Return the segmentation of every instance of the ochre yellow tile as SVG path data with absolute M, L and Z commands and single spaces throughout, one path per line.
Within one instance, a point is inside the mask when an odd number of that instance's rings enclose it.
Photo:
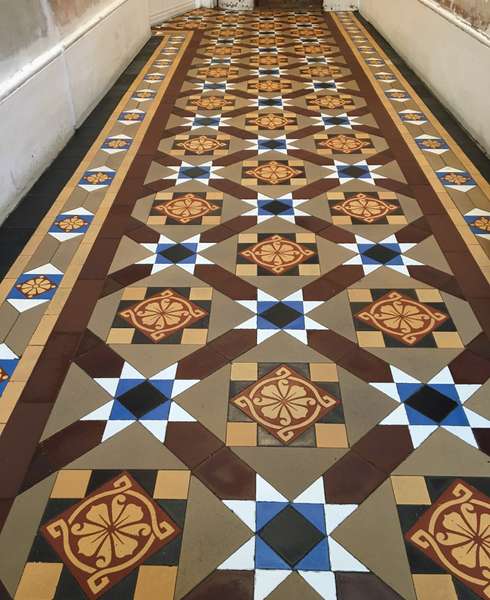
M 206 343 L 208 330 L 206 329 L 186 329 L 183 331 L 181 343 L 186 345 L 190 345 L 194 344 L 199 345 Z
M 433 334 L 435 340 L 438 348 L 463 348 L 464 346 L 460 337 L 457 332 L 442 332 L 434 331 Z
M 299 275 L 302 276 L 319 276 L 320 274 L 320 268 L 318 264 L 310 264 L 312 265 L 306 264 L 302 264 L 300 265 L 299 266 Z
M 63 470 L 58 473 L 51 494 L 51 498 L 82 498 L 85 496 L 92 470 Z
M 407 220 L 405 216 L 401 215 L 388 215 L 387 218 L 388 223 L 393 225 L 397 225 L 406 224 Z
M 153 497 L 157 499 L 183 499 L 187 498 L 190 478 L 190 472 L 186 470 L 166 470 L 162 471 L 158 471 L 155 486 Z
M 6 423 L 8 420 L 25 386 L 25 382 L 10 381 L 2 394 L 0 405 L 0 423 Z
M 384 339 L 381 332 L 372 331 L 361 331 L 357 333 L 358 344 L 362 347 L 383 348 L 385 347 Z
M 338 374 L 336 365 L 332 363 L 310 363 L 310 376 L 313 381 L 320 382 L 333 382 L 338 381 Z
M 397 504 L 431 505 L 431 500 L 427 488 L 424 477 L 420 476 L 392 476 L 391 480 L 394 493 Z
M 139 568 L 137 581 L 135 590 L 133 600 L 148 600 L 152 599 L 165 600 L 173 600 L 175 591 L 175 587 L 177 572 L 177 567 L 158 566 L 150 565 L 143 565 Z
M 441 302 L 442 298 L 439 291 L 435 289 L 431 288 L 420 288 L 416 290 L 418 299 L 422 302 Z
M 257 442 L 257 423 L 239 423 L 229 422 L 227 425 L 226 446 L 256 446 Z
M 457 596 L 450 574 L 415 574 L 413 577 L 417 600 L 457 600 L 458 596 Z
M 315 426 L 316 439 L 318 448 L 348 448 L 349 444 L 348 443 L 346 428 L 344 424 L 339 424 L 317 423 Z
M 296 239 L 297 243 L 315 243 L 316 239 L 316 235 L 312 233 L 302 232 L 296 234 Z
M 362 289 L 352 288 L 348 290 L 348 297 L 351 302 L 372 302 L 372 295 L 370 289 Z
M 258 377 L 257 364 L 255 363 L 233 363 L 231 370 L 231 379 L 234 381 L 257 381 Z
M 140 300 L 144 299 L 147 289 L 143 287 L 130 287 L 124 289 L 121 299 L 124 300 Z
M 61 562 L 59 563 L 26 563 L 20 582 L 13 600 L 52 600 L 55 594 L 59 579 L 63 566 Z
M 336 215 L 336 211 L 332 211 L 332 222 L 337 225 L 350 225 L 351 223 L 351 219 L 349 216 L 345 215 Z
M 25 350 L 11 378 L 11 381 L 27 381 L 43 349 L 41 346 L 28 346 Z
M 213 291 L 211 287 L 197 287 L 191 289 L 189 296 L 189 300 L 211 300 Z
M 238 264 L 236 267 L 236 275 L 241 276 L 256 276 L 257 274 L 257 265 L 255 264 Z
M 251 233 L 240 233 L 238 237 L 238 242 L 241 243 L 256 243 L 258 239 L 258 238 L 257 234 Z
M 115 328 L 110 330 L 107 340 L 107 344 L 131 344 L 134 332 L 134 329 L 130 328 L 123 328 L 119 329 Z

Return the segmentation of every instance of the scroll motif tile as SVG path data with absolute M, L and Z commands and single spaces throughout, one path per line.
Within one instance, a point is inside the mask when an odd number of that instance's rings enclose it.
M 43 525 L 41 531 L 44 538 L 76 579 L 88 598 L 97 598 L 181 533 L 180 528 L 167 513 L 128 473 L 123 472 L 91 493 L 81 501 L 72 506 Z
M 297 186 L 306 184 L 304 163 L 302 161 L 286 160 L 273 160 L 269 161 L 245 161 L 242 171 L 242 185 L 293 185 Z
M 233 365 L 230 389 L 230 402 L 228 414 L 227 445 L 233 446 L 250 445 L 268 446 L 289 445 L 312 447 L 344 447 L 348 445 L 340 399 L 340 392 L 335 365 L 327 364 L 313 364 L 275 365 L 271 363 L 237 363 Z
M 460 337 L 440 295 L 437 290 L 377 290 L 349 290 L 349 294 L 359 345 L 366 347 L 429 347 L 454 348 L 463 347 Z M 369 303 L 359 301 L 360 296 L 370 300 Z
M 208 135 L 181 135 L 176 135 L 170 153 L 174 156 L 222 156 L 228 153 L 230 142 L 230 137 L 223 134 L 210 136 Z
M 404 215 L 402 208 L 396 194 L 389 192 L 332 192 L 327 195 L 333 223 L 339 225 L 360 225 L 383 224 L 402 225 L 407 223 L 407 219 Z
M 364 133 L 348 134 L 327 134 L 321 133 L 315 135 L 315 143 L 318 154 L 329 156 L 341 154 L 358 155 L 358 154 L 367 155 L 375 154 L 376 150 L 372 141 L 369 135 Z
M 467 477 L 458 479 L 443 477 L 413 477 L 392 477 L 398 508 L 398 512 L 404 537 L 411 570 L 415 583 L 422 574 L 428 579 L 432 578 L 433 582 L 447 578 L 446 588 L 451 591 L 451 598 L 479 597 L 485 599 L 489 597 L 490 589 L 490 577 L 488 567 L 490 559 L 490 534 L 488 524 L 490 517 L 490 479 Z
M 181 535 L 185 520 L 189 483 L 189 472 L 185 470 L 139 470 L 135 471 L 66 469 L 58 472 L 34 538 L 15 598 L 50 598 L 57 600 L 82 597 L 90 599 L 115 597 L 127 600 L 136 598 L 145 588 L 148 594 L 159 586 L 163 599 L 173 598 L 181 545 Z M 146 586 L 150 575 L 155 585 L 152 589 Z
M 126 288 L 107 340 L 108 343 L 154 343 L 177 344 L 202 344 L 206 343 L 211 301 L 211 288 L 169 288 L 165 289 L 151 288 Z
M 156 199 L 153 203 L 147 222 L 150 225 L 214 225 L 219 224 L 222 210 L 223 194 L 219 192 L 178 192 L 172 193 L 162 192 L 156 195 Z
M 314 234 L 247 234 L 239 237 L 236 274 L 240 276 L 250 275 L 319 275 L 320 272 Z M 306 243 L 300 243 L 299 239 L 310 240 Z M 245 243 L 240 242 L 241 238 L 247 238 Z M 254 243 L 250 246 L 250 240 L 256 238 Z
M 298 126 L 298 120 L 295 114 L 290 112 L 279 112 L 261 111 L 254 114 L 247 116 L 245 120 L 245 129 L 251 131 L 259 131 L 263 130 L 274 131 L 280 130 L 289 131 L 294 131 Z

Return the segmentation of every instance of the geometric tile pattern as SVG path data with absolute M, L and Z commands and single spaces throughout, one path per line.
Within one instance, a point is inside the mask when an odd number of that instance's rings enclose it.
M 479 268 L 487 263 L 490 203 L 481 178 L 353 14 L 278 10 L 233 13 L 202 8 L 153 29 L 155 50 L 72 180 L 1 286 L 5 297 L 0 306 L 0 457 L 0 544 L 0 597 L 66 599 L 71 598 L 289 600 L 300 598 L 409 600 L 487 598 L 488 459 L 490 455 L 488 285 Z

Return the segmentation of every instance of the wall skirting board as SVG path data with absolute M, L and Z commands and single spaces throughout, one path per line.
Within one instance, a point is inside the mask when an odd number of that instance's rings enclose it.
M 360 0 L 360 12 L 365 19 L 370 22 L 455 117 L 486 153 L 490 156 L 490 125 L 488 99 L 490 95 L 490 38 L 466 24 L 456 16 L 431 0 Z

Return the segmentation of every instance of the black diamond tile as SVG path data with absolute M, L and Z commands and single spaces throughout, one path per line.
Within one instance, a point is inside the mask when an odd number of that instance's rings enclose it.
M 342 175 L 347 175 L 350 177 L 356 178 L 360 177 L 365 174 L 367 174 L 367 169 L 352 165 L 348 167 L 344 167 L 340 170 Z
M 158 253 L 162 256 L 166 258 L 172 262 L 177 263 L 185 259 L 194 254 L 191 250 L 180 244 L 175 245 L 165 249 Z
M 186 177 L 195 178 L 197 178 L 205 174 L 207 174 L 208 171 L 197 166 L 193 167 L 190 167 L 183 169 L 183 171 Z
M 162 394 L 152 385 L 146 381 L 126 392 L 118 398 L 118 401 L 138 419 L 142 417 L 165 402 L 168 399 Z
M 281 302 L 274 305 L 259 315 L 278 327 L 283 328 L 298 318 L 302 314 Z
M 259 533 L 260 537 L 278 554 L 292 567 L 307 555 L 307 554 L 326 536 L 302 515 L 289 505 L 269 522 L 264 527 Z
M 363 255 L 367 257 L 380 263 L 386 264 L 387 263 L 397 256 L 399 256 L 399 253 L 387 247 L 382 245 L 377 244 L 363 253 Z
M 458 405 L 458 403 L 429 386 L 424 386 L 410 397 L 405 403 L 425 416 L 436 422 L 442 422 Z
M 277 200 L 274 200 L 264 205 L 263 208 L 269 212 L 276 215 L 280 214 L 289 209 L 289 206 Z

